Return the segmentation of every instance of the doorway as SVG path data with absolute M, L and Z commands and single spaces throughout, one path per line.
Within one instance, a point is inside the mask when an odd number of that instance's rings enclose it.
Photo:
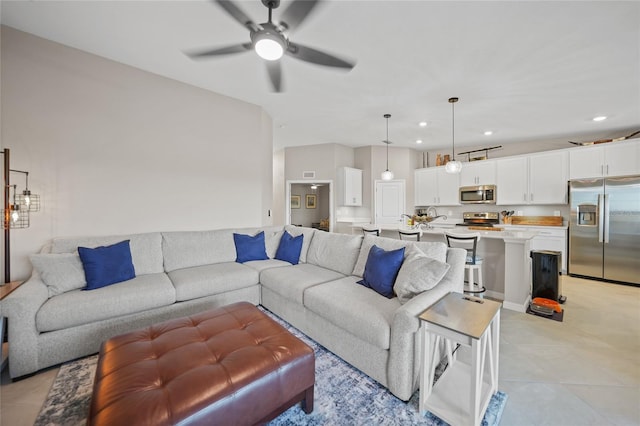
M 396 224 L 400 223 L 402 219 L 401 215 L 405 213 L 406 204 L 405 185 L 405 180 L 399 180 L 385 181 L 375 180 L 375 224 Z
M 286 224 L 315 228 L 331 232 L 333 229 L 333 180 L 302 181 L 296 180 L 291 180 L 286 182 Z

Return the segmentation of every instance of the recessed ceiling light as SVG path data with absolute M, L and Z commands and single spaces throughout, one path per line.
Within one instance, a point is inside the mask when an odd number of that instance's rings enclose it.
M 605 116 L 597 116 L 592 119 L 592 120 L 597 122 L 606 120 L 608 118 Z
M 427 122 L 425 121 L 423 121 L 419 123 L 420 128 L 421 127 L 425 127 L 427 126 Z
M 421 144 L 424 142 L 422 140 L 418 139 L 417 141 L 416 139 L 416 144 Z
M 489 130 L 485 131 L 484 134 L 485 136 L 489 136 L 493 134 L 493 131 Z

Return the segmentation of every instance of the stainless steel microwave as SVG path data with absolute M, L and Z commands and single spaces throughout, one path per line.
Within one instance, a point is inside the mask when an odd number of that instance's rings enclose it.
M 459 194 L 459 200 L 461 204 L 495 204 L 497 196 L 495 185 L 480 185 L 478 186 L 472 186 L 460 187 Z

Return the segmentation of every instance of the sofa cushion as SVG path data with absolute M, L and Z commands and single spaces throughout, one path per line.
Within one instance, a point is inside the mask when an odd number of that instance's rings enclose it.
M 390 341 L 390 330 L 395 311 L 401 306 L 397 298 L 389 299 L 380 295 L 374 291 L 356 283 L 359 277 L 351 276 L 314 286 L 305 290 L 304 299 L 305 307 L 337 326 L 346 330 L 357 337 L 382 349 L 389 349 Z
M 369 251 L 373 245 L 375 245 L 385 250 L 395 250 L 404 247 L 408 247 L 415 244 L 427 256 L 433 258 L 442 262 L 446 262 L 447 245 L 443 242 L 417 242 L 398 240 L 385 237 L 378 237 L 367 233 L 364 237 L 358 258 L 354 268 L 351 274 L 361 277 L 363 276 L 366 262 L 368 257 Z
M 164 267 L 167 272 L 197 266 L 208 265 L 216 263 L 230 262 L 234 262 L 236 257 L 235 246 L 233 239 L 233 231 L 229 229 L 206 231 L 191 231 L 169 232 L 162 233 L 162 249 L 164 257 Z
M 243 263 L 248 261 L 263 260 L 268 259 L 265 246 L 265 236 L 263 230 L 254 235 L 250 235 L 233 233 L 234 242 L 236 251 L 236 262 Z
M 133 279 L 136 275 L 132 261 L 129 240 L 127 240 L 108 246 L 102 246 L 94 248 L 78 247 L 78 253 L 83 265 L 85 276 L 87 283 L 85 290 L 93 290 L 113 284 Z
M 177 301 L 183 301 L 223 293 L 234 290 L 249 287 L 259 283 L 259 275 L 256 270 L 239 263 L 232 261 L 231 262 L 219 263 L 188 268 L 171 271 L 168 274 L 175 288 Z
M 116 236 L 90 237 L 56 238 L 52 240 L 51 253 L 76 253 L 78 246 L 92 248 L 111 245 L 126 240 L 130 241 L 131 256 L 135 270 L 138 275 L 159 273 L 164 272 L 163 264 L 162 241 L 162 235 L 159 233 L 146 233 L 139 234 Z
M 74 253 L 60 253 L 58 254 L 34 254 L 30 255 L 30 259 L 33 266 L 47 287 L 49 298 L 69 291 L 84 288 L 86 285 L 85 275 L 82 263 L 78 254 Z
M 386 251 L 374 245 L 369 252 L 368 258 L 362 280 L 358 281 L 357 283 L 373 290 L 385 297 L 389 298 L 393 297 L 394 290 L 393 289 L 397 274 L 403 264 L 405 247 L 396 250 Z
M 266 259 L 268 260 L 250 261 L 243 263 L 244 266 L 247 266 L 255 270 L 259 273 L 267 269 L 287 266 L 291 266 L 291 263 L 275 259 Z
M 284 231 L 279 244 L 278 248 L 276 252 L 275 259 L 281 260 L 294 265 L 299 264 L 300 254 L 304 240 L 304 235 L 302 234 L 295 237 L 291 236 L 287 231 Z
M 279 237 L 278 232 L 282 232 L 282 227 L 265 227 L 263 228 L 248 228 L 226 229 L 206 231 L 191 231 L 169 232 L 162 233 L 162 251 L 164 258 L 164 269 L 168 272 L 179 269 L 235 261 L 236 255 L 233 233 L 247 234 L 254 235 L 261 231 L 265 231 L 265 245 L 268 255 L 273 256 L 277 247 Z
M 307 262 L 329 269 L 339 272 L 344 275 L 350 275 L 354 268 L 356 260 L 360 252 L 360 248 L 362 241 L 362 236 L 356 235 L 341 234 L 318 231 L 314 235 L 309 247 L 307 255 Z
M 313 228 L 299 227 L 291 225 L 285 225 L 285 230 L 291 235 L 295 237 L 299 235 L 304 235 L 299 261 L 305 263 L 307 262 L 307 257 L 310 244 L 314 236 L 318 231 Z
M 406 257 L 398 273 L 393 289 L 401 304 L 405 303 L 415 296 L 436 286 L 442 279 L 450 268 L 449 264 L 427 257 L 420 249 L 415 246 L 410 246 Z
M 303 304 L 304 290 L 315 285 L 344 277 L 344 275 L 332 270 L 324 268 L 315 265 L 302 263 L 294 266 L 289 265 L 287 268 L 275 268 L 262 271 L 260 275 L 260 281 L 262 285 L 283 297 L 299 304 Z
M 109 319 L 116 317 L 140 312 L 172 304 L 176 301 L 175 296 L 175 290 L 168 277 L 165 273 L 140 275 L 131 280 L 90 291 L 74 290 L 48 299 L 37 312 L 36 319 L 36 326 L 39 332 L 44 332 L 58 330 Z

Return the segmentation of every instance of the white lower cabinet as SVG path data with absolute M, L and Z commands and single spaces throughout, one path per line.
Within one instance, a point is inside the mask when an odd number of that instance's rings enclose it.
M 459 205 L 458 193 L 459 189 L 459 175 L 447 173 L 444 167 L 434 167 L 415 170 L 415 206 L 452 206 Z
M 512 231 L 536 231 L 537 235 L 530 241 L 530 250 L 546 250 L 561 252 L 562 273 L 567 273 L 567 231 L 564 227 L 536 226 L 511 226 L 506 229 Z

